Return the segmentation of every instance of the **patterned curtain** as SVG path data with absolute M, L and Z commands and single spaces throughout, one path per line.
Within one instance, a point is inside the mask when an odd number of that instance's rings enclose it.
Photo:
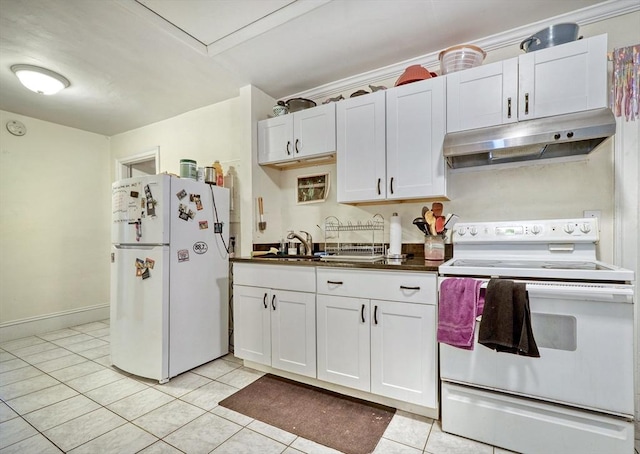
M 616 117 L 625 116 L 626 121 L 639 119 L 640 115 L 640 44 L 631 46 L 615 49 L 613 53 L 613 67 L 610 102 L 612 111 Z

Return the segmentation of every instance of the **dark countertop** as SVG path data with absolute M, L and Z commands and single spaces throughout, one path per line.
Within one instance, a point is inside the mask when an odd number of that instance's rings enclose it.
M 290 258 L 286 256 L 271 256 L 270 258 L 256 257 L 236 257 L 229 260 L 233 263 L 272 264 L 272 265 L 295 266 L 334 267 L 367 269 L 400 270 L 431 272 L 437 272 L 440 264 L 444 263 L 444 261 L 425 261 L 423 257 L 417 257 L 409 258 L 403 261 L 385 260 L 373 263 L 362 262 L 338 261 L 328 261 Z

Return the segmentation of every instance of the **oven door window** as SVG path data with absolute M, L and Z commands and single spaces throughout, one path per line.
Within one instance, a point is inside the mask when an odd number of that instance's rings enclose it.
M 545 348 L 568 351 L 575 351 L 577 348 L 577 321 L 574 316 L 540 313 L 532 313 L 531 318 L 532 330 L 533 330 L 536 343 L 539 348 Z

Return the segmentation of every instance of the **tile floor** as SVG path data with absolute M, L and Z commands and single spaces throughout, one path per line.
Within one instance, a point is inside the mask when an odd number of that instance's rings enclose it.
M 40 454 L 64 452 L 113 454 L 138 453 L 199 453 L 232 454 L 241 453 L 330 454 L 336 451 L 219 406 L 218 402 L 260 377 L 262 373 L 242 366 L 241 361 L 230 355 L 206 364 L 172 379 L 168 384 L 160 385 L 156 382 L 127 374 L 112 367 L 109 358 L 109 321 L 105 320 L 0 344 L 0 453 Z M 398 410 L 375 450 L 376 454 L 423 454 L 461 453 L 503 454 L 509 451 L 443 433 L 436 421 Z

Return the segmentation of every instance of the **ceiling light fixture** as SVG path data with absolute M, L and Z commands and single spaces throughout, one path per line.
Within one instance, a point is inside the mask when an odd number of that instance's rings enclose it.
M 48 69 L 26 64 L 11 65 L 11 69 L 16 75 L 23 85 L 30 90 L 40 94 L 52 95 L 57 93 L 70 85 L 70 81 L 63 76 Z

